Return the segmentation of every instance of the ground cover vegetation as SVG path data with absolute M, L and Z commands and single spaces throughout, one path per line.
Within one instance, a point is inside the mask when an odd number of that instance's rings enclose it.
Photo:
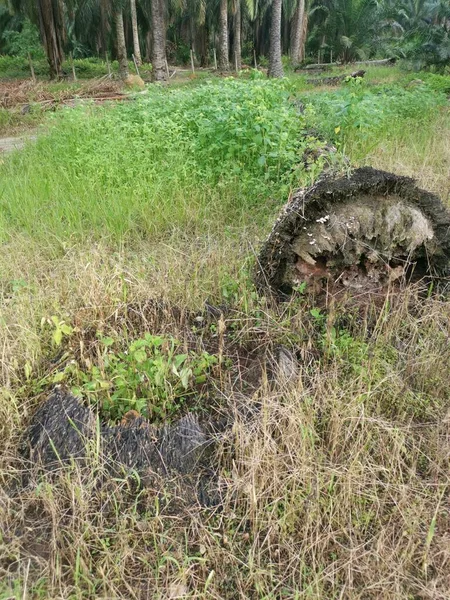
M 422 72 L 411 76 L 394 67 L 369 67 L 365 79 L 346 82 L 336 89 L 309 86 L 304 75 L 268 82 L 257 70 L 244 78 L 217 78 L 187 86 L 153 87 L 128 102 L 70 107 L 45 115 L 39 139 L 0 161 L 0 438 L 0 598 L 447 598 L 449 593 L 449 408 L 448 375 L 450 364 L 448 290 L 413 287 L 390 292 L 382 304 L 356 305 L 352 296 L 320 298 L 303 283 L 286 302 L 274 303 L 258 294 L 251 283 L 257 250 L 292 189 L 313 183 L 325 171 L 345 174 L 351 165 L 367 164 L 418 178 L 419 184 L 449 203 L 450 121 L 447 101 L 449 76 Z M 194 411 L 197 415 L 236 414 L 232 435 L 219 439 L 215 460 L 220 502 L 207 506 L 189 502 L 165 479 L 143 488 L 136 474 L 108 477 L 107 458 L 93 447 L 87 465 L 77 463 L 53 473 L 39 473 L 19 457 L 21 438 L 32 414 L 56 383 L 64 385 L 101 410 L 102 420 L 119 424 L 132 408 L 157 423 Z M 296 358 L 297 371 L 277 374 L 279 345 Z M 242 417 L 242 402 L 253 418 Z M 29 476 L 25 488 L 20 483 L 24 472 Z

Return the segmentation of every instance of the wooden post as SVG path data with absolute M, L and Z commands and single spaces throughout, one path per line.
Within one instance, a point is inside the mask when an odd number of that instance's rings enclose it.
M 28 59 L 31 75 L 31 77 L 34 83 L 36 82 L 36 78 L 32 61 L 31 56 L 31 55 L 28 51 Z
M 108 54 L 109 53 L 105 52 L 105 58 L 107 66 L 108 74 L 108 78 L 111 79 L 111 75 L 112 76 L 110 63 L 108 58 Z
M 320 51 L 319 49 L 318 54 L 317 62 L 320 66 L 321 63 L 320 62 Z
M 73 60 L 73 56 L 71 51 L 69 55 L 70 59 L 71 69 L 72 69 L 73 81 L 77 81 L 77 78 L 74 64 Z
M 165 59 L 165 64 L 167 77 L 169 80 L 170 76 L 170 75 L 168 63 L 167 59 Z
M 192 48 L 191 47 L 190 53 L 191 63 L 192 73 L 195 74 L 194 57 Z
M 217 49 L 213 48 L 214 65 L 214 67 L 217 72 L 217 61 L 216 50 Z
M 235 70 L 237 74 L 238 72 L 238 64 L 237 51 L 235 51 Z
M 256 71 L 258 67 L 257 68 L 256 52 L 255 48 L 253 52 L 254 58 L 254 67 Z
M 332 64 L 333 60 L 333 51 L 331 48 L 330 53 L 330 64 Z
M 138 76 L 139 77 L 140 77 L 140 73 L 139 71 L 137 62 L 134 54 L 132 54 L 132 57 L 136 71 L 136 72 Z

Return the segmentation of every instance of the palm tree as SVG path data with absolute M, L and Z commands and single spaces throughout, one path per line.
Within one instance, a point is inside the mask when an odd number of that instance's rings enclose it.
M 41 37 L 49 65 L 51 79 L 60 79 L 62 76 L 62 64 L 64 57 L 63 49 L 64 27 L 64 21 L 62 12 L 63 4 L 56 0 L 38 0 L 37 5 L 37 16 Z
M 136 0 L 130 0 L 130 7 L 132 28 L 134 57 L 138 66 L 142 64 L 141 54 L 140 51 L 139 36 L 138 27 L 136 5 Z
M 233 51 L 232 55 L 233 61 L 238 71 L 241 69 L 241 0 L 234 0 L 233 13 Z
M 282 61 L 281 40 L 281 27 L 282 5 L 282 0 L 273 0 L 272 5 L 272 12 L 270 32 L 270 40 L 269 61 L 268 76 L 271 77 L 280 78 L 284 76 Z
M 295 66 L 299 64 L 305 57 L 305 46 L 307 33 L 308 17 L 308 12 L 305 0 L 297 0 L 297 3 L 291 22 L 290 53 L 292 64 Z
M 218 60 L 218 66 L 221 71 L 229 71 L 229 66 L 228 35 L 228 0 L 220 0 L 219 11 L 219 37 Z
M 118 5 L 114 7 L 114 19 L 116 31 L 117 49 L 117 56 L 119 64 L 119 77 L 122 79 L 126 79 L 129 74 L 128 69 L 128 65 L 123 18 L 123 14 L 122 7 Z
M 157 82 L 167 80 L 166 59 L 166 30 L 164 14 L 165 8 L 162 0 L 151 0 L 151 19 L 153 44 L 152 49 L 152 68 L 153 66 L 152 76 L 153 80 Z
M 110 31 L 111 31 L 110 20 L 109 18 L 111 9 L 110 0 L 100 0 L 99 3 L 100 23 L 101 47 L 104 54 L 108 51 L 108 39 Z
M 378 7 L 377 0 L 318 0 L 310 12 L 313 28 L 312 34 L 315 39 L 315 46 L 318 51 L 322 48 L 329 47 L 333 50 L 334 56 L 344 62 L 349 62 L 358 58 L 366 59 L 373 49 L 372 42 L 381 26 L 378 20 Z

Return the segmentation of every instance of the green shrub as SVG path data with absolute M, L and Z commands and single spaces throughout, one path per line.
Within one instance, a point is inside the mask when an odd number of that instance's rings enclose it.
M 0 57 L 0 79 L 27 78 L 31 77 L 28 59 L 26 57 L 5 55 Z M 48 77 L 49 70 L 47 61 L 43 58 L 38 59 L 33 59 L 33 68 L 37 77 Z
M 450 75 L 442 75 L 431 73 L 420 73 L 420 78 L 425 82 L 428 87 L 434 91 L 450 95 Z
M 124 349 L 120 347 L 118 340 L 100 336 L 101 351 L 95 364 L 83 368 L 73 360 L 64 371 L 59 373 L 53 378 L 54 382 L 64 382 L 70 386 L 74 394 L 81 395 L 91 403 L 97 405 L 103 418 L 117 422 L 128 410 L 135 410 L 142 415 L 155 421 L 171 418 L 181 409 L 187 397 L 198 393 L 197 386 L 206 382 L 210 368 L 219 362 L 216 356 L 203 352 L 185 351 L 179 341 L 171 337 L 154 336 L 147 332 L 143 337 L 132 342 Z
M 28 59 L 26 55 L 14 56 L 5 55 L 0 57 L 0 78 L 10 79 L 19 78 L 26 78 L 30 77 L 30 69 Z M 79 58 L 73 61 L 75 67 L 77 78 L 84 79 L 97 78 L 108 74 L 108 69 L 106 61 L 95 57 Z M 33 66 L 36 76 L 40 78 L 49 78 L 49 72 L 48 63 L 42 52 L 33 54 Z M 62 66 L 63 72 L 68 78 L 72 77 L 72 67 L 70 61 L 66 59 Z M 151 64 L 143 64 L 140 68 L 141 75 L 149 78 L 151 73 Z M 118 75 L 118 62 L 113 60 L 110 64 L 111 71 L 113 75 Z M 130 72 L 135 73 L 134 63 L 131 60 L 128 65 Z
M 39 59 L 44 58 L 44 52 L 40 41 L 39 32 L 36 26 L 26 19 L 23 24 L 22 28 L 20 32 L 12 30 L 6 31 L 3 34 L 3 38 L 6 40 L 8 48 L 7 49 L 10 54 L 20 57 L 27 58 L 29 54 L 32 58 Z

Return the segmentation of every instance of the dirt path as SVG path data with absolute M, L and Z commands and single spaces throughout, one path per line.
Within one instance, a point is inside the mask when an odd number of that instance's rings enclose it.
M 0 137 L 0 153 L 5 153 L 13 151 L 13 150 L 22 149 L 28 140 L 35 140 L 37 136 L 33 134 L 24 135 L 15 137 Z

